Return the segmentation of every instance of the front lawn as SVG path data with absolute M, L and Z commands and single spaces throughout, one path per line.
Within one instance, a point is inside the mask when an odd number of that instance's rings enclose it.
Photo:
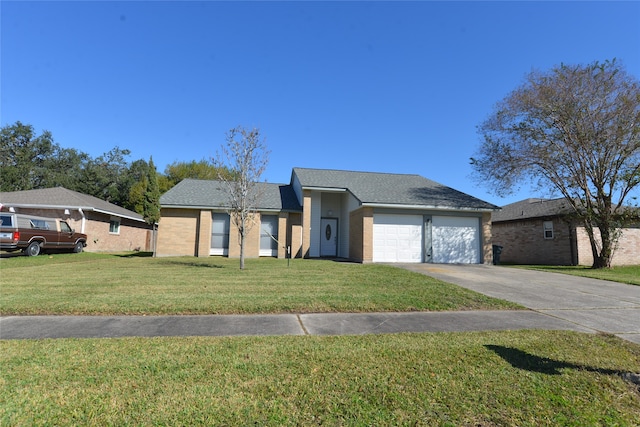
M 153 258 L 144 256 L 83 253 L 7 258 L 0 259 L 0 315 L 69 314 L 111 315 L 122 314 L 217 314 L 262 313 L 363 312 L 512 309 L 520 306 L 505 301 L 501 301 L 416 273 L 386 265 L 345 263 L 321 260 L 291 260 L 290 265 L 283 259 L 247 259 L 245 271 L 238 270 L 239 260 L 216 257 L 202 258 L 183 257 L 169 258 Z
M 602 269 L 594 269 L 583 266 L 558 266 L 528 265 L 526 266 L 518 266 L 523 268 L 574 275 L 579 276 L 612 281 L 635 285 L 640 285 L 640 265 L 628 266 L 620 266 Z
M 149 338 L 30 340 L 0 341 L 0 425 L 145 425 L 378 426 L 414 425 L 429 426 L 637 426 L 640 419 L 640 394 L 638 386 L 622 377 L 629 371 L 637 371 L 640 364 L 640 346 L 608 336 L 555 331 L 412 334 L 322 337 L 306 336 L 217 338 Z

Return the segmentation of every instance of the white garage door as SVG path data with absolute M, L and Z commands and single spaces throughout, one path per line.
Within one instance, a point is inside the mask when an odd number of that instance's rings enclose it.
M 437 263 L 480 263 L 480 245 L 479 218 L 465 217 L 434 216 L 432 220 L 432 241 L 433 255 L 432 262 Z
M 373 237 L 373 262 L 413 262 L 417 263 L 422 262 L 423 220 L 422 215 L 404 215 L 382 214 L 374 214 Z

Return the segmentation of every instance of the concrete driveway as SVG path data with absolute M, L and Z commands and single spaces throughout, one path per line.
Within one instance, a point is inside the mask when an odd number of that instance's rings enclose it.
M 555 273 L 551 273 L 497 266 L 479 265 L 409 264 L 401 264 L 402 268 L 417 272 L 482 293 L 486 295 L 514 302 L 541 313 L 555 318 L 564 320 L 594 331 L 613 334 L 630 341 L 640 344 L 640 287 L 601 280 L 585 278 Z

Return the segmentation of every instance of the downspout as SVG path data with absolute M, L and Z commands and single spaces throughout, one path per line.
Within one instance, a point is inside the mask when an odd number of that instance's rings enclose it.
M 81 233 L 85 234 L 85 231 L 86 217 L 82 209 L 83 208 L 78 208 L 78 212 L 79 212 L 82 218 L 81 223 Z

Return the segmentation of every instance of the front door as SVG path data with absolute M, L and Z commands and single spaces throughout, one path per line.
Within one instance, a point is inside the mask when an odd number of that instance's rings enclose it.
M 335 218 L 321 218 L 320 237 L 320 257 L 333 257 L 337 256 L 337 248 L 338 226 L 337 228 L 338 220 Z

